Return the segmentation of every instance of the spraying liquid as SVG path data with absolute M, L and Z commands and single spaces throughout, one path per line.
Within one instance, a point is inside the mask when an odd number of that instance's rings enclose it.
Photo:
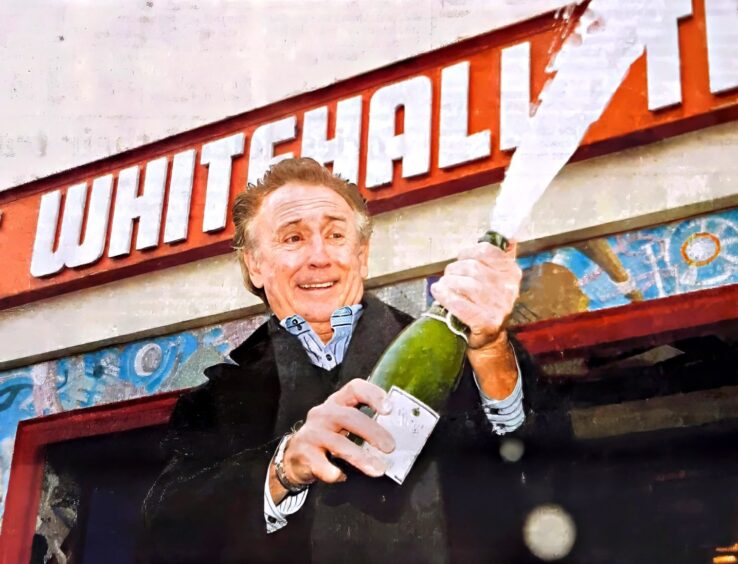
M 558 72 L 545 92 L 541 106 L 532 121 L 530 131 L 514 155 L 492 218 L 491 227 L 497 233 L 487 232 L 483 239 L 504 249 L 507 244 L 504 237 L 513 237 L 542 193 L 575 151 L 590 124 L 598 119 L 634 60 L 643 52 L 642 27 L 656 28 L 665 0 L 593 0 L 589 10 L 582 16 L 577 33 L 581 38 L 581 46 L 568 41 L 554 62 Z M 386 475 L 401 484 L 407 476 L 439 418 L 439 412 L 456 386 L 465 357 L 468 328 L 438 303 L 434 303 L 429 310 L 405 329 L 388 348 L 371 373 L 369 381 L 386 390 L 393 408 L 390 414 L 377 415 L 377 421 L 394 436 L 396 449 L 385 457 Z M 358 437 L 349 435 L 358 444 L 364 442 Z M 533 527 L 534 534 L 542 527 Z M 364 406 L 366 414 L 373 414 Z
M 529 125 L 529 129 L 512 158 L 491 216 L 490 228 L 508 238 L 514 238 L 532 209 L 550 183 L 575 152 L 590 125 L 600 117 L 634 61 L 644 52 L 645 39 L 654 35 L 662 20 L 666 0 L 593 0 L 580 19 L 573 35 L 567 39 L 548 70 L 557 72 L 541 93 L 539 106 Z

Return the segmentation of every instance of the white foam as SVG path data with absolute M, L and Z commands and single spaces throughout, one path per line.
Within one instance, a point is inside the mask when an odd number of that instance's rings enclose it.
M 665 0 L 593 0 L 580 19 L 574 32 L 565 42 L 549 68 L 557 73 L 545 87 L 527 132 L 512 158 L 491 216 L 490 227 L 509 238 L 513 238 L 546 188 L 575 152 L 590 125 L 600 117 L 634 61 L 643 53 L 645 36 L 656 27 L 663 18 Z

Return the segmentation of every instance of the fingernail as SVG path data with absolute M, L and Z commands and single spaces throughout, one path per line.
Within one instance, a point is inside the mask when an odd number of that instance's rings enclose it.
M 381 450 L 387 453 L 389 453 L 393 451 L 395 447 L 395 441 L 392 439 L 384 439 L 383 441 L 382 439 L 380 446 Z
M 380 410 L 382 414 L 389 414 L 392 410 L 392 404 L 390 400 L 384 400 L 380 406 Z
M 386 468 L 386 464 L 382 461 L 378 459 L 373 459 L 370 463 L 370 467 L 373 473 L 380 475 L 384 474 Z

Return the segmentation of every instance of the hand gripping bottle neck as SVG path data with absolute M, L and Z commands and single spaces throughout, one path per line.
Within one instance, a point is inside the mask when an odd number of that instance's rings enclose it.
M 428 311 L 421 315 L 432 318 L 444 322 L 451 332 L 461 337 L 468 343 L 469 328 L 462 322 L 437 302 L 434 301 Z M 502 235 L 496 231 L 488 230 L 477 242 L 485 242 L 493 245 L 506 252 L 509 247 L 509 241 Z

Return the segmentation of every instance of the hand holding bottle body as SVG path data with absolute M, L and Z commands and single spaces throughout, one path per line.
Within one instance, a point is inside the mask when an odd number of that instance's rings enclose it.
M 346 479 L 345 474 L 328 460 L 328 454 L 344 460 L 362 472 L 373 477 L 381 476 L 385 470 L 385 464 L 379 452 L 390 453 L 396 445 L 391 434 L 374 420 L 355 407 L 365 404 L 378 413 L 388 413 L 391 407 L 386 403 L 387 393 L 381 388 L 365 380 L 354 379 L 327 398 L 325 402 L 312 408 L 308 413 L 304 425 L 290 438 L 284 457 L 284 466 L 287 477 L 292 484 L 309 484 L 319 480 L 328 483 L 340 482 Z M 286 492 L 276 479 L 270 481 L 271 496 L 278 504 Z M 371 452 L 372 448 L 362 447 L 347 438 L 347 431 L 365 440 L 376 452 Z

